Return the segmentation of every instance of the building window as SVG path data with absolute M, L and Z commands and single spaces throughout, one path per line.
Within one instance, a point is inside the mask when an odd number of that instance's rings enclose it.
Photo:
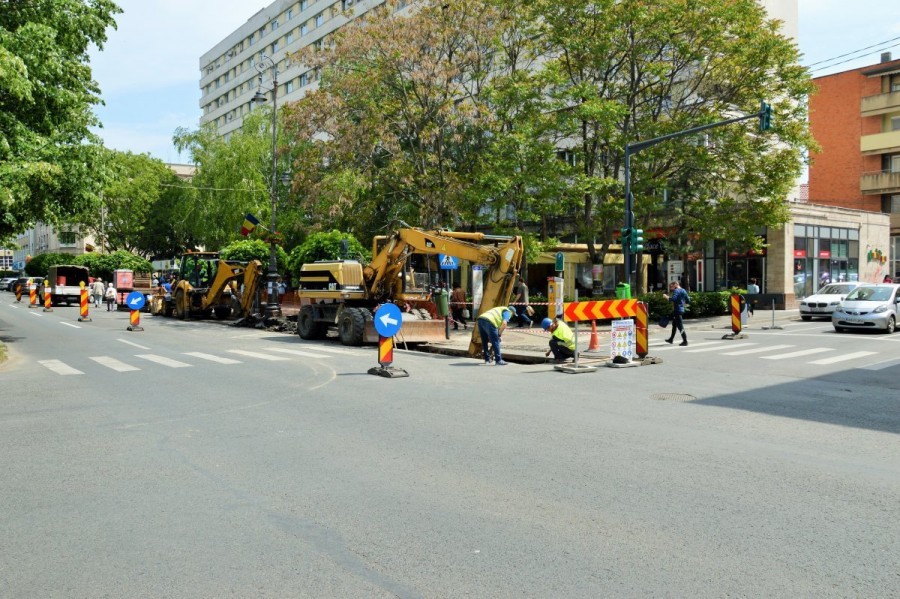
M 900 214 L 900 195 L 894 195 L 890 197 L 890 214 Z
M 294 38 L 294 31 L 292 30 L 286 35 L 285 39 L 285 43 L 288 44 L 292 43 Z
M 306 35 L 308 32 L 308 23 L 303 23 L 300 27 L 300 35 Z
M 354 0 L 342 0 L 342 10 L 346 11 L 349 8 L 354 4 Z
M 71 231 L 60 231 L 58 236 L 60 247 L 71 247 L 75 246 L 76 242 L 76 233 Z
M 309 0 L 301 0 L 300 5 L 300 9 L 301 11 L 306 9 L 309 5 Z
M 309 83 L 309 73 L 307 72 L 308 73 L 303 73 L 300 78 L 300 86 L 303 87 L 308 85 Z
M 273 20 L 271 24 L 271 31 L 275 32 L 274 31 L 278 28 L 278 22 L 277 20 Z
M 251 33 L 249 37 L 249 44 L 251 44 L 252 45 L 255 41 L 255 33 Z
M 324 22 L 324 15 L 325 14 L 321 13 L 315 16 L 315 23 L 316 27 L 320 27 Z
M 278 51 L 279 44 L 277 40 L 272 43 L 271 47 L 271 51 L 273 55 Z
M 900 131 L 900 117 L 891 117 L 891 131 Z
M 900 91 L 900 75 L 891 75 L 890 82 L 890 92 L 896 92 Z

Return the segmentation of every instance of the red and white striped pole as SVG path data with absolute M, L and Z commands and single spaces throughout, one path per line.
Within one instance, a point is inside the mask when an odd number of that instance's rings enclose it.
M 44 312 L 52 312 L 52 289 L 49 284 L 49 281 L 45 279 L 44 282 Z
M 37 285 L 32 283 L 29 288 L 29 308 L 34 308 L 38 307 L 37 294 Z
M 88 322 L 92 320 L 89 315 L 88 298 L 88 291 L 83 280 L 80 284 L 80 315 L 78 319 L 81 322 Z

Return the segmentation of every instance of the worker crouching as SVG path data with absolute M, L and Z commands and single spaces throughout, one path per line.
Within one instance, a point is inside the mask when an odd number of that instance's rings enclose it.
M 550 348 L 545 354 L 546 357 L 552 353 L 557 363 L 562 363 L 575 356 L 575 337 L 573 332 L 569 326 L 557 317 L 556 319 L 544 318 L 542 322 L 542 328 L 552 334 L 549 343 Z

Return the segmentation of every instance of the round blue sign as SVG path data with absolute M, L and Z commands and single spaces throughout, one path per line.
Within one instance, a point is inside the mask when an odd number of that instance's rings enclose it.
M 398 333 L 401 327 L 402 317 L 400 310 L 395 304 L 389 303 L 385 303 L 375 312 L 374 319 L 374 326 L 379 335 L 383 337 L 393 337 Z
M 125 302 L 129 309 L 134 310 L 141 310 L 145 303 L 146 299 L 144 294 L 139 291 L 132 291 L 126 298 Z

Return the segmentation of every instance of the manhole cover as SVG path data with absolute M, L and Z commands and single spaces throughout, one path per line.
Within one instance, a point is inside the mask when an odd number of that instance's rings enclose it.
M 678 393 L 654 393 L 656 394 L 651 394 L 650 398 L 654 400 L 665 401 L 674 401 L 681 402 L 692 401 L 698 398 L 688 394 Z

